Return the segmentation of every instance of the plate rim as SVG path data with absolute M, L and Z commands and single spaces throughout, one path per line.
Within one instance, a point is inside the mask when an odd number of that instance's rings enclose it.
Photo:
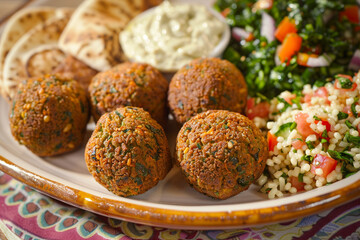
M 285 205 L 253 209 L 231 211 L 214 211 L 205 213 L 193 211 L 168 210 L 163 208 L 144 206 L 124 201 L 100 197 L 50 179 L 23 168 L 0 154 L 0 171 L 29 186 L 46 195 L 72 206 L 104 216 L 150 226 L 187 230 L 216 230 L 233 229 L 241 227 L 258 226 L 277 223 L 284 222 L 318 213 L 351 201 L 360 198 L 360 179 L 340 189 L 334 191 L 309 198 L 303 201 L 284 204 Z M 35 0 L 27 0 L 26 2 L 0 22 L 0 27 L 3 27 L 9 18 L 18 11 L 37 1 Z
M 119 200 L 104 198 L 94 195 L 64 184 L 57 182 L 25 169 L 1 155 L 0 156 L 0 170 L 21 182 L 47 195 L 70 205 L 98 214 L 105 216 L 135 223 L 158 227 L 162 227 L 176 229 L 209 230 L 222 229 L 232 229 L 240 227 L 257 226 L 273 223 L 284 222 L 314 214 L 353 200 L 360 196 L 360 179 L 351 184 L 337 190 L 307 199 L 307 200 L 298 202 L 285 204 L 280 206 L 267 207 L 256 209 L 230 211 L 211 211 L 206 213 L 193 211 L 169 210 L 157 207 L 150 207 Z

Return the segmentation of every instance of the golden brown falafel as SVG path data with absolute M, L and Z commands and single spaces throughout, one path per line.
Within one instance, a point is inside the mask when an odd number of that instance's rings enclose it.
M 220 199 L 225 199 L 235 195 L 247 189 L 262 173 L 265 167 L 268 154 L 268 149 L 267 142 L 253 122 L 244 116 L 238 113 L 221 110 L 211 110 L 197 115 L 183 125 L 177 137 L 176 154 L 176 162 L 180 167 L 188 182 L 192 186 L 197 190 L 209 196 Z
M 67 79 L 54 75 L 47 75 L 43 77 L 28 79 L 21 84 L 17 93 L 14 98 L 10 114 L 10 125 L 12 133 L 15 139 L 39 156 L 50 156 L 64 153 L 75 149 L 81 145 L 84 137 L 89 116 L 89 107 L 85 92 L 75 80 Z
M 156 121 L 152 119 L 149 113 L 140 108 L 132 107 L 126 107 L 124 108 L 119 108 L 111 112 L 104 114 L 98 121 L 95 129 L 85 149 L 85 159 L 90 173 L 94 176 L 95 180 L 101 184 L 107 189 L 117 195 L 122 196 L 130 196 L 140 194 L 155 186 L 158 182 L 166 176 L 171 167 L 171 161 L 167 139 L 163 129 Z
M 174 76 L 171 81 L 169 87 L 168 100 L 171 112 L 179 123 L 184 123 L 192 117 L 199 113 L 209 110 L 226 110 L 243 113 L 246 104 L 247 94 L 247 87 L 242 74 L 233 64 L 226 60 L 222 60 L 217 58 L 206 58 L 195 60 L 181 68 Z
M 95 120 L 99 119 L 100 116 L 105 113 L 114 110 L 119 107 L 131 106 L 140 107 L 149 112 L 151 116 L 161 124 L 165 123 L 167 119 L 166 100 L 166 96 L 168 88 L 168 82 L 157 69 L 147 64 L 139 63 L 122 63 L 107 71 L 99 73 L 93 78 L 89 87 L 92 113 Z

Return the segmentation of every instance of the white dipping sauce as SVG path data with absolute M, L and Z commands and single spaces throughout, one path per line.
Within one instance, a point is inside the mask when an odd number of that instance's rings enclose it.
M 226 27 L 226 23 L 222 22 L 216 17 L 203 5 L 191 4 L 172 4 L 166 1 L 153 10 L 147 12 L 131 21 L 125 29 L 120 35 L 120 42 L 127 57 L 133 61 L 147 63 L 152 65 L 162 71 L 175 71 L 192 60 L 201 57 L 208 57 L 220 41 Z

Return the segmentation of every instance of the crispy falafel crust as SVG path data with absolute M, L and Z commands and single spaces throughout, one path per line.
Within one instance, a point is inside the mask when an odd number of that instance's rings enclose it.
M 15 139 L 39 156 L 49 156 L 56 155 L 71 151 L 75 149 L 81 145 L 86 131 L 86 127 L 89 117 L 89 106 L 85 92 L 75 80 L 63 78 L 56 75 L 47 75 L 43 77 L 29 79 L 20 84 L 19 89 L 13 101 L 10 116 L 10 123 L 11 131 Z
M 85 158 L 88 169 L 95 179 L 98 182 L 110 191 L 119 196 L 129 196 L 141 194 L 153 187 L 162 179 L 167 175 L 172 165 L 167 139 L 163 129 L 157 122 L 150 117 L 149 113 L 140 108 L 132 107 L 124 107 L 105 114 L 100 118 L 92 135 L 85 149 Z
M 247 87 L 243 75 L 233 64 L 226 60 L 222 60 L 217 58 L 204 58 L 195 60 L 181 68 L 174 76 L 171 81 L 169 87 L 168 100 L 171 112 L 179 123 L 184 123 L 192 117 L 199 113 L 209 110 L 226 110 L 243 113 L 246 105 L 247 93 Z
M 225 199 L 235 195 L 247 189 L 253 181 L 260 177 L 265 167 L 268 154 L 268 149 L 267 142 L 253 122 L 244 116 L 238 113 L 221 110 L 212 110 L 199 114 L 191 119 L 183 125 L 177 137 L 176 152 L 176 162 L 180 167 L 189 184 L 200 192 L 217 199 Z
M 149 112 L 151 116 L 161 124 L 164 125 L 167 119 L 166 99 L 168 88 L 168 82 L 158 70 L 150 65 L 142 63 L 124 63 L 118 65 L 107 71 L 99 73 L 93 78 L 89 87 L 92 114 L 96 120 L 99 119 L 102 114 L 112 111 L 119 107 L 131 106 L 140 107 Z

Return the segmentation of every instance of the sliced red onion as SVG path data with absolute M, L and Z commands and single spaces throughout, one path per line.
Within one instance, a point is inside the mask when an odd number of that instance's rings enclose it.
M 250 35 L 250 33 L 245 30 L 245 29 L 237 27 L 233 27 L 235 28 L 232 28 L 232 34 L 233 38 L 234 38 L 238 41 L 240 41 L 244 39 L 247 39 Z
M 309 58 L 306 64 L 310 67 L 325 67 L 330 65 L 332 61 L 332 60 L 328 55 L 324 54 L 323 55 L 316 57 L 309 57 Z
M 348 67 L 350 70 L 359 71 L 360 69 L 360 50 L 358 50 L 360 49 L 356 50 L 350 62 Z
M 267 37 L 266 38 L 268 42 L 269 43 L 275 40 L 275 34 L 276 26 L 275 21 L 272 16 L 263 11 L 262 13 L 261 32 L 261 36 Z

